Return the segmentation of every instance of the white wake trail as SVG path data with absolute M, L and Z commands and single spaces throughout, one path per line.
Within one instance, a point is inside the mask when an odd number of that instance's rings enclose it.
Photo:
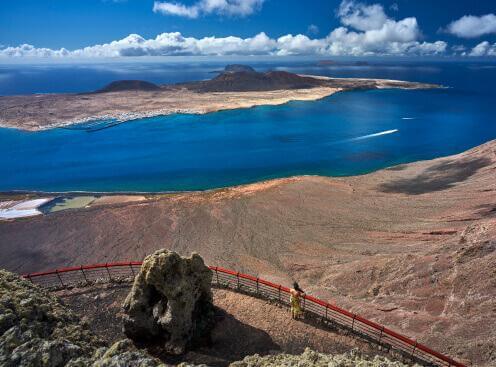
M 353 142 L 372 138 L 376 137 L 395 133 L 399 131 L 399 129 L 390 129 L 392 130 L 387 130 L 376 133 L 366 135 L 348 139 L 341 140 L 330 143 L 327 144 L 329 145 L 334 145 L 344 143 Z
M 387 130 L 380 132 L 366 135 L 358 137 L 345 140 L 343 140 L 349 142 L 362 140 L 380 136 L 385 135 L 391 134 L 395 133 L 399 131 L 398 129 L 394 129 L 390 130 Z

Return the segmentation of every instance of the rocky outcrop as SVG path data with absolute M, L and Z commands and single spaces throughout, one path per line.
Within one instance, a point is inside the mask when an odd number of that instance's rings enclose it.
M 150 356 L 145 352 L 137 349 L 130 340 L 122 340 L 112 345 L 110 348 L 101 348 L 90 358 L 81 358 L 70 361 L 66 367 L 83 367 L 87 366 L 98 367 L 120 367 L 124 366 L 129 367 L 165 367 L 167 366 L 158 360 Z
M 70 360 L 85 355 L 89 355 L 97 349 L 100 345 L 96 337 L 83 327 L 78 317 L 65 307 L 56 299 L 29 282 L 11 273 L 0 270 L 0 366 L 28 366 L 32 365 L 63 366 Z
M 136 349 L 130 341 L 122 341 L 115 344 L 110 348 L 106 348 L 103 344 L 74 313 L 63 305 L 57 298 L 36 286 L 12 273 L 0 270 L 0 366 L 5 367 L 45 367 L 84 367 L 88 366 L 99 367 L 130 366 L 154 367 L 163 366 L 159 361 Z
M 355 349 L 348 353 L 336 355 L 331 355 L 319 353 L 307 348 L 301 355 L 280 354 L 264 356 L 263 357 L 257 354 L 245 357 L 242 361 L 232 363 L 229 367 L 280 367 L 278 366 L 295 367 L 309 366 L 316 367 L 342 366 L 379 367 L 405 367 L 410 366 L 399 362 L 390 360 L 384 357 L 376 356 L 372 358 L 363 355 Z
M 177 355 L 184 353 L 188 345 L 208 336 L 214 324 L 214 316 L 211 287 L 212 273 L 198 254 L 194 254 L 189 258 L 182 257 L 176 253 L 164 249 L 146 257 L 139 273 L 136 277 L 131 291 L 125 301 L 123 306 L 125 314 L 123 321 L 124 331 L 128 337 L 138 341 L 149 341 L 160 342 L 168 353 Z

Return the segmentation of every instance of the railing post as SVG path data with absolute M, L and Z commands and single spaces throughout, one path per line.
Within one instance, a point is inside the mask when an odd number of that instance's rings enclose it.
M 256 293 L 259 294 L 259 279 L 257 276 L 256 283 Z
M 216 277 L 217 285 L 220 285 L 219 278 L 218 269 L 219 268 L 215 267 Z
M 416 340 L 414 346 L 412 350 L 411 357 L 413 358 L 415 351 L 418 343 Z
M 32 279 L 30 274 L 29 274 L 26 276 L 31 283 L 34 283 Z
M 112 281 L 112 278 L 108 267 L 108 263 L 106 263 L 105 266 L 106 269 L 108 274 L 109 280 L 110 281 Z
M 355 313 L 353 316 L 352 324 L 352 328 L 351 326 L 353 332 L 354 330 L 354 326 L 356 315 Z
M 63 288 L 64 286 L 64 284 L 60 275 L 58 271 L 58 268 L 56 271 L 57 277 L 58 277 L 60 282 L 62 286 Z
M 327 321 L 328 317 L 328 305 L 326 305 L 325 312 L 325 318 Z
M 380 343 L 380 342 L 382 338 L 383 332 L 385 328 L 386 327 L 382 326 L 378 342 Z
M 237 289 L 240 289 L 240 282 L 239 273 L 238 271 L 236 275 L 237 279 Z
M 129 264 L 131 271 L 133 275 L 133 279 L 135 277 L 135 273 L 131 262 Z
M 86 282 L 87 284 L 88 282 L 88 280 L 83 269 L 83 267 L 81 264 L 80 269 Z
M 282 285 L 279 285 L 278 290 L 278 299 L 280 303 L 281 300 L 281 289 Z

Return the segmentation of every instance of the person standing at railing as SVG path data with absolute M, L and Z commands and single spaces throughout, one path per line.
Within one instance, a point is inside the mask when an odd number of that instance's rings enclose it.
M 291 311 L 291 315 L 293 319 L 298 319 L 300 315 L 304 314 L 303 313 L 301 306 L 301 299 L 304 295 L 305 293 L 299 286 L 297 282 L 293 282 L 293 288 L 290 289 L 290 297 Z

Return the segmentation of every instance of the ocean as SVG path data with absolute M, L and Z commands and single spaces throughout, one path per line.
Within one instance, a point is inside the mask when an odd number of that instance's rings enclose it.
M 443 84 L 447 88 L 434 90 L 380 90 L 344 92 L 313 102 L 292 102 L 279 106 L 264 106 L 199 115 L 175 115 L 137 120 L 94 132 L 79 130 L 55 129 L 38 132 L 29 132 L 0 128 L 0 191 L 26 190 L 31 191 L 153 192 L 211 189 L 294 175 L 344 176 L 362 174 L 398 164 L 455 154 L 496 138 L 495 102 L 496 98 L 496 63 L 479 63 L 467 61 L 420 61 L 415 63 L 403 61 L 371 61 L 367 64 L 346 63 L 320 66 L 314 61 L 274 61 L 250 62 L 258 71 L 276 69 L 300 73 L 341 77 L 385 78 Z M 210 78 L 227 63 L 199 62 L 137 62 L 128 63 L 107 63 L 52 65 L 0 65 L 0 95 L 35 93 L 64 93 L 96 90 L 114 79 L 140 79 L 158 83 L 171 83 Z

